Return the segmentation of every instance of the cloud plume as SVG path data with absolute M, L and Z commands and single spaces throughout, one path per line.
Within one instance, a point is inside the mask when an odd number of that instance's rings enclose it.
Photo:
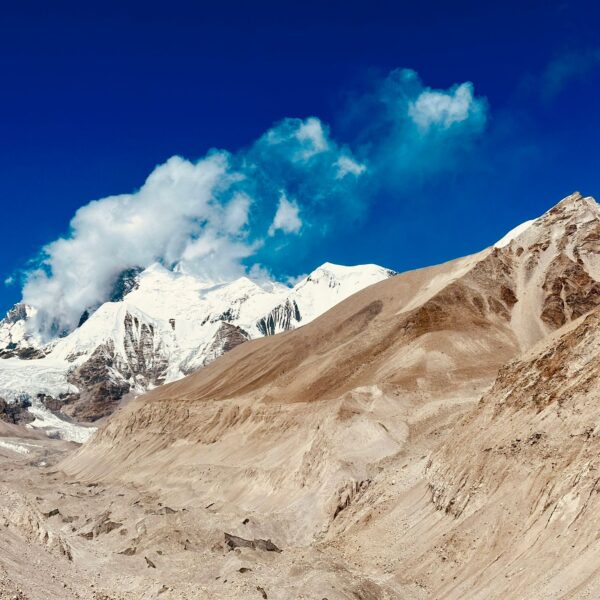
M 155 168 L 138 191 L 93 201 L 76 211 L 67 234 L 45 246 L 34 268 L 25 274 L 23 300 L 39 309 L 38 328 L 48 336 L 75 328 L 82 312 L 106 300 L 118 275 L 126 268 L 148 266 L 156 261 L 213 280 L 229 280 L 244 273 L 268 269 L 269 250 L 309 242 L 313 237 L 329 235 L 339 224 L 357 219 L 368 209 L 373 191 L 385 181 L 398 187 L 408 178 L 453 167 L 457 157 L 485 127 L 487 112 L 486 100 L 476 97 L 471 83 L 458 84 L 445 91 L 425 87 L 413 70 L 397 70 L 354 99 L 354 108 L 348 112 L 349 127 L 343 142 L 333 136 L 330 128 L 317 117 L 283 119 L 248 147 L 235 153 L 215 149 L 196 162 L 175 156 Z

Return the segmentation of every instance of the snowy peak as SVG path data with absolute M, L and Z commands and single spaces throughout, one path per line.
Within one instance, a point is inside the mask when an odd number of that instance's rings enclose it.
M 375 283 L 395 274 L 397 274 L 393 271 L 373 264 L 350 266 L 337 265 L 332 263 L 326 262 L 311 273 L 294 287 L 295 291 L 301 289 L 310 283 L 315 284 L 325 283 L 329 287 L 340 287 L 348 285 L 358 284 L 363 286 L 371 283 Z
M 560 201 L 545 214 L 568 213 L 578 212 L 582 210 L 591 210 L 597 214 L 599 210 L 599 206 L 593 197 L 589 196 L 584 196 L 578 191 L 576 191 L 567 196 Z
M 22 303 L 16 303 L 14 307 L 9 310 L 6 315 L 2 322 L 8 325 L 13 325 L 20 321 L 23 321 L 30 317 L 33 309 L 29 305 Z
M 13 357 L 28 358 L 36 358 L 44 354 L 39 346 L 39 343 L 29 330 L 29 324 L 31 319 L 35 317 L 36 311 L 33 307 L 23 303 L 18 303 L 8 311 L 4 319 L 0 320 L 0 358 L 9 358 Z
M 534 238 L 544 235 L 549 229 L 553 229 L 553 237 L 572 235 L 577 228 L 585 225 L 592 221 L 596 222 L 600 220 L 600 206 L 592 196 L 583 197 L 579 192 L 575 192 L 566 197 L 538 218 L 527 221 L 519 225 L 510 231 L 493 246 L 497 248 L 502 248 L 509 245 L 514 240 L 517 245 L 521 239 L 526 244 Z
M 257 323 L 258 329 L 262 335 L 271 335 L 292 329 L 298 326 L 307 324 L 356 292 L 396 274 L 394 271 L 375 265 L 342 266 L 329 263 L 324 263 L 305 278 L 296 284 L 274 308 L 259 319 Z
M 325 263 L 293 288 L 274 281 L 256 281 L 244 275 L 227 283 L 154 264 L 143 270 L 134 268 L 123 271 L 116 280 L 108 302 L 88 310 L 77 328 L 68 335 L 43 346 L 27 337 L 28 321 L 35 312 L 30 307 L 16 306 L 0 325 L 0 356 L 11 357 L 10 368 L 8 361 L 0 361 L 0 398 L 32 398 L 39 407 L 44 401 L 54 408 L 58 397 L 63 404 L 61 410 L 77 420 L 93 421 L 111 413 L 123 395 L 132 392 L 139 393 L 166 382 L 176 380 L 211 362 L 223 354 L 250 339 L 289 330 L 309 322 L 348 296 L 394 273 L 375 265 L 347 267 Z M 19 361 L 18 357 L 40 359 Z
M 533 220 L 528 220 L 509 231 L 509 232 L 494 244 L 494 248 L 503 248 L 511 243 L 515 239 L 516 239 L 532 225 L 535 223 L 535 219 Z

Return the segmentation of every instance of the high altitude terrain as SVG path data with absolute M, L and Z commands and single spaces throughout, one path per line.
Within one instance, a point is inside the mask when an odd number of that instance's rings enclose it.
M 39 316 L 35 308 L 21 303 L 12 308 L 0 323 L 0 400 L 12 404 L 13 412 L 20 421 L 31 422 L 37 428 L 71 441 L 84 441 L 94 429 L 73 424 L 71 418 L 80 423 L 95 422 L 112 413 L 124 397 L 138 394 L 169 381 L 173 381 L 202 367 L 229 350 L 250 339 L 289 330 L 309 322 L 354 292 L 395 274 L 390 270 L 374 265 L 347 267 L 326 263 L 301 280 L 292 288 L 270 281 L 253 281 L 246 277 L 224 282 L 183 272 L 177 267 L 171 270 L 156 264 L 144 270 L 130 268 L 119 275 L 107 302 L 84 310 L 77 327 L 66 335 L 56 332 L 47 339 L 39 333 L 36 320 Z
M 597 413 L 600 300 L 600 205 L 576 193 L 479 254 L 383 280 L 360 291 L 302 328 L 244 343 L 188 377 L 160 387 L 120 408 L 82 448 L 43 439 L 21 439 L 18 425 L 4 431 L 2 484 L 0 555 L 6 573 L 0 573 L 0 589 L 21 598 L 42 599 L 44 581 L 63 598 L 325 598 L 331 599 L 436 598 L 596 598 L 600 593 L 600 559 L 597 548 Z M 38 563 L 35 574 L 22 565 Z

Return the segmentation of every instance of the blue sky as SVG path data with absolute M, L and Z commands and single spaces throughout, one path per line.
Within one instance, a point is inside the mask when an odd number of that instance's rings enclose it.
M 592 2 L 428 2 L 177 2 L 38 3 L 23 1 L 4 6 L 0 18 L 0 197 L 2 202 L 0 277 L 13 283 L 0 286 L 0 311 L 20 299 L 23 281 L 29 279 L 28 298 L 63 306 L 65 314 L 98 300 L 118 268 L 159 258 L 165 262 L 188 261 L 190 269 L 229 272 L 251 268 L 283 278 L 305 273 L 324 261 L 348 264 L 374 262 L 399 270 L 428 265 L 482 249 L 520 222 L 537 215 L 574 190 L 600 195 L 597 133 L 600 129 L 600 40 L 595 29 L 600 13 Z M 69 231 L 69 224 L 79 208 L 107 196 L 113 198 L 82 210 Z M 40 272 L 40 250 L 47 246 L 46 264 Z

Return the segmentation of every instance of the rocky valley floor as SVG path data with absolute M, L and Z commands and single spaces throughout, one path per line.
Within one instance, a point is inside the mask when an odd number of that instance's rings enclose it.
M 75 445 L 40 438 L 32 441 L 19 438 L 16 427 L 0 446 L 0 598 L 37 599 L 48 598 L 110 600 L 133 598 L 189 599 L 196 598 L 299 598 L 332 599 L 429 598 L 426 586 L 403 571 L 402 564 L 420 548 L 410 531 L 425 517 L 434 525 L 445 517 L 434 509 L 423 477 L 428 457 L 466 407 L 472 405 L 473 398 L 457 398 L 445 405 L 434 403 L 409 417 L 408 405 L 400 406 L 395 419 L 387 411 L 387 429 L 395 427 L 394 445 L 374 451 L 382 457 L 366 467 L 365 478 L 358 489 L 347 489 L 328 517 L 318 524 L 320 530 L 311 541 L 301 533 L 303 523 L 296 523 L 296 534 L 283 531 L 290 525 L 284 506 L 280 523 L 277 514 L 243 509 L 243 498 L 238 502 L 196 501 L 185 490 L 172 493 L 132 484 L 77 479 L 60 469 L 65 458 L 78 450 Z M 360 426 L 365 431 L 381 418 L 370 390 L 361 400 L 369 404 L 368 416 Z M 316 409 L 298 406 L 308 414 Z M 296 506 L 298 521 L 304 516 Z

